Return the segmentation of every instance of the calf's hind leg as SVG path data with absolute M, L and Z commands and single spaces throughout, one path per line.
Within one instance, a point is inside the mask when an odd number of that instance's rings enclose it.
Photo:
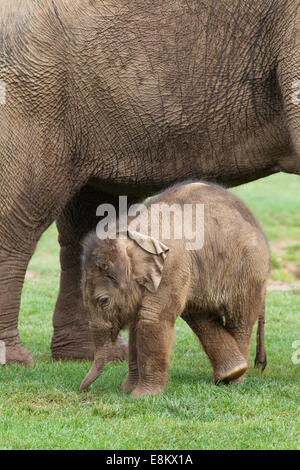
M 249 365 L 249 361 L 251 340 L 254 325 L 259 317 L 259 328 L 258 332 L 256 357 L 255 362 L 256 366 L 261 366 L 263 370 L 266 365 L 266 354 L 264 342 L 264 328 L 265 306 L 266 286 L 264 285 L 253 290 L 253 292 L 248 292 L 246 298 L 237 298 L 230 306 L 226 320 L 226 329 L 235 339 L 241 352 Z M 235 381 L 242 382 L 245 378 L 245 373 Z
M 198 338 L 213 367 L 213 380 L 215 383 L 222 382 L 227 383 L 243 375 L 246 371 L 248 366 L 233 336 L 226 330 L 222 324 L 221 318 L 211 314 L 185 313 L 181 316 L 187 323 Z

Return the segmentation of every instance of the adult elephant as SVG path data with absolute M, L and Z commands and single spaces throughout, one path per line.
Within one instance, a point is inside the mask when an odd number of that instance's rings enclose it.
M 131 202 L 148 195 L 171 183 L 193 177 L 219 182 L 229 187 L 281 171 L 300 174 L 300 29 L 299 1 L 293 0 L 200 0 L 42 0 L 1 0 L 0 9 L 1 46 L 0 67 L 0 167 L 0 339 L 6 343 L 6 362 L 33 363 L 31 355 L 21 344 L 18 334 L 18 313 L 25 270 L 40 236 L 53 221 L 57 221 L 61 251 L 61 285 L 54 316 L 53 357 L 58 358 L 83 358 L 92 356 L 80 292 L 80 239 L 96 224 L 95 209 L 102 202 L 116 203 L 118 194 L 130 194 Z

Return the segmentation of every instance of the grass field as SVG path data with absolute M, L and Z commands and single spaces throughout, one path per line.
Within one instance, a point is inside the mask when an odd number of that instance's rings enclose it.
M 183 321 L 177 320 L 176 339 L 168 387 L 164 395 L 133 400 L 119 390 L 127 371 L 127 364 L 109 364 L 101 377 L 87 394 L 80 394 L 77 388 L 91 365 L 86 362 L 52 362 L 49 348 L 52 331 L 51 319 L 58 288 L 59 265 L 56 228 L 52 226 L 44 235 L 30 264 L 22 299 L 20 333 L 25 346 L 33 352 L 36 364 L 32 369 L 14 366 L 0 368 L 0 449 L 240 449 L 300 449 L 300 366 L 292 363 L 293 343 L 300 340 L 300 290 L 297 279 L 300 266 L 300 178 L 296 176 L 277 175 L 239 188 L 234 191 L 247 202 L 257 215 L 272 243 L 272 278 L 289 290 L 269 291 L 267 301 L 266 343 L 268 354 L 268 366 L 263 377 L 252 367 L 254 356 L 254 339 L 249 373 L 245 384 L 237 386 L 214 386 L 211 382 L 211 368 L 196 339 Z

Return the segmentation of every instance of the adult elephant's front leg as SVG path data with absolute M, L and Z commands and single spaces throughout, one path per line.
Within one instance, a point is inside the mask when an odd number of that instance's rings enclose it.
M 117 197 L 104 196 L 90 187 L 86 186 L 76 195 L 66 207 L 57 220 L 57 225 L 59 233 L 61 273 L 60 282 L 60 288 L 53 319 L 54 333 L 51 345 L 53 359 L 93 359 L 94 347 L 89 331 L 86 313 L 84 309 L 81 291 L 81 254 L 82 248 L 81 243 L 82 239 L 89 231 L 94 230 L 98 221 L 96 214 L 97 207 L 103 202 L 117 205 Z M 119 361 L 126 360 L 128 355 L 128 345 L 120 335 L 115 344 L 110 345 L 108 357 L 109 361 Z
M 1 364 L 19 363 L 26 365 L 33 365 L 34 361 L 30 353 L 23 346 L 20 339 L 18 329 L 18 319 L 22 288 L 28 263 L 35 249 L 37 241 L 46 228 L 55 220 L 60 200 L 63 205 L 64 194 L 68 194 L 67 183 L 64 179 L 64 191 L 54 185 L 50 189 L 46 184 L 47 179 L 51 179 L 51 174 L 40 159 L 39 174 L 33 176 L 25 157 L 24 161 L 17 156 L 11 161 L 12 171 L 0 173 L 0 184 L 1 188 L 0 199 L 0 318 Z M 9 154 L 9 150 L 5 149 L 4 156 Z M 51 162 L 48 149 L 47 156 Z
M 0 359 L 0 364 L 20 363 L 26 365 L 33 365 L 34 361 L 32 356 L 26 348 L 22 344 L 19 336 L 18 327 L 18 319 L 21 295 L 26 269 L 31 256 L 34 250 L 33 244 L 26 250 L 9 249 L 11 251 L 6 251 L 1 242 L 0 265 L 0 337 L 2 353 Z

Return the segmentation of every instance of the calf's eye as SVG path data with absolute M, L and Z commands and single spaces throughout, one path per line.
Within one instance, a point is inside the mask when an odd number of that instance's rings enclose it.
M 109 298 L 105 297 L 106 298 L 100 298 L 98 301 L 98 305 L 101 307 L 103 307 L 107 305 L 109 301 Z

